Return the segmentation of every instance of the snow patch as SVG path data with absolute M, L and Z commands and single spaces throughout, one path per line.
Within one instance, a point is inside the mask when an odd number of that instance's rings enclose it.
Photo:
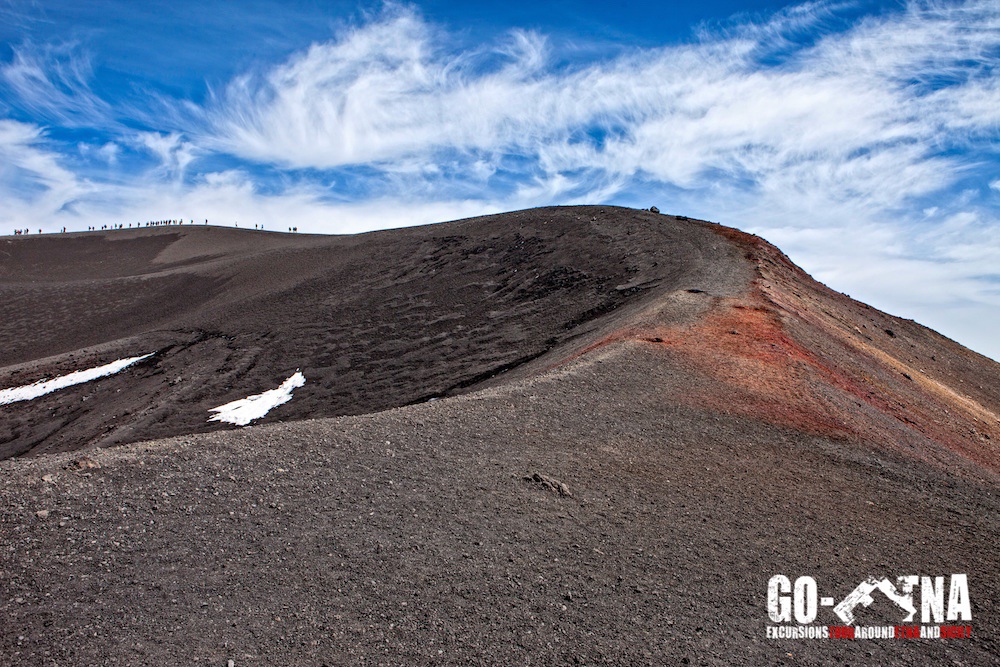
M 41 380 L 31 384 L 0 390 L 0 405 L 30 400 L 58 390 L 118 373 L 125 368 L 149 357 L 155 353 L 150 353 L 145 355 L 118 360 L 102 366 L 74 372 L 48 380 Z
M 266 415 L 273 408 L 291 400 L 293 390 L 305 384 L 305 379 L 301 372 L 297 371 L 277 388 L 228 403 L 209 410 L 218 414 L 210 417 L 209 421 L 221 421 L 243 426 Z

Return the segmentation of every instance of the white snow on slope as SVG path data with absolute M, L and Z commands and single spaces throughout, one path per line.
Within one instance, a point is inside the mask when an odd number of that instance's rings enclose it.
M 117 373 L 127 367 L 153 355 L 154 353 L 118 360 L 102 366 L 74 372 L 48 380 L 41 380 L 32 384 L 0 390 L 0 405 L 30 400 L 55 391 Z
M 293 390 L 305 384 L 305 377 L 297 370 L 293 375 L 286 380 L 277 388 L 228 403 L 209 410 L 218 414 L 210 417 L 209 421 L 222 421 L 241 426 L 245 426 L 254 420 L 262 417 L 275 407 L 291 400 Z

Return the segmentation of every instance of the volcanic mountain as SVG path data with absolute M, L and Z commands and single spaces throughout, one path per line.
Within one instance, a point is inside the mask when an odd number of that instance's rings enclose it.
M 695 664 L 990 664 L 1000 657 L 997 571 L 1000 417 L 1000 366 L 911 321 L 895 318 L 818 284 L 763 239 L 719 225 L 651 212 L 609 207 L 558 207 L 351 236 L 316 236 L 186 225 L 0 240 L 0 392 L 125 360 L 134 362 L 86 382 L 0 405 L 0 561 L 0 661 L 4 664 Z M 815 578 L 821 596 L 840 601 L 868 577 L 948 576 L 967 574 L 972 617 L 946 620 L 973 629 L 970 638 L 931 640 L 800 640 L 767 638 L 767 585 L 774 575 Z M 305 381 L 248 428 L 211 420 L 213 408 L 276 389 L 298 372 Z M 901 625 L 882 597 L 863 617 L 871 624 Z M 815 626 L 842 625 L 820 602 Z

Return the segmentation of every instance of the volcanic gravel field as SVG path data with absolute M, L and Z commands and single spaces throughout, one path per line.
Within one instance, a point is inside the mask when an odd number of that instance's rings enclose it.
M 352 236 L 328 237 L 188 226 L 0 239 L 0 390 L 152 352 L 119 373 L 0 409 L 0 665 L 566 665 L 1000 665 L 998 593 L 1000 366 L 915 323 L 887 315 L 818 284 L 763 239 L 711 223 L 615 207 L 558 207 Z M 964 639 L 769 640 L 766 585 L 774 574 L 815 577 L 821 595 L 841 600 L 868 577 L 947 576 L 968 573 L 972 636 Z M 287 401 L 247 428 L 208 420 L 211 408 L 277 387 L 298 369 L 307 380 Z M 869 608 L 856 607 L 857 625 L 900 624 L 900 608 L 879 596 Z M 816 625 L 840 625 L 829 608 L 820 607 Z

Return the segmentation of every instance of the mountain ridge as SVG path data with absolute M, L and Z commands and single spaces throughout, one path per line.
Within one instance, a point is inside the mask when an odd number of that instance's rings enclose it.
M 0 280 L 6 313 L 5 332 L 40 336 L 4 351 L 3 386 L 155 350 L 156 354 L 117 374 L 1 409 L 5 453 L 0 477 L 0 662 L 7 664 L 593 664 L 990 664 L 1000 654 L 997 567 L 1000 521 L 996 448 L 1000 366 L 919 325 L 887 315 L 816 283 L 765 240 L 717 225 L 608 206 L 527 211 L 340 239 L 229 230 L 158 230 L 126 277 L 119 266 L 94 279 L 72 265 L 48 285 Z M 768 582 L 776 575 L 814 578 L 821 595 L 841 600 L 870 577 L 941 576 L 968 576 L 972 636 L 962 640 L 772 640 L 767 606 Z M 306 381 L 289 400 L 246 429 L 208 422 L 208 408 L 277 386 L 300 367 Z M 865 623 L 897 626 L 896 605 L 876 605 L 862 613 Z M 80 266 L 99 267 L 108 240 L 80 252 Z M 812 630 L 842 623 L 822 605 Z M 105 321 L 140 304 L 132 319 Z M 166 307 L 143 306 L 167 294 Z M 97 342 L 80 346 L 80 331 Z

